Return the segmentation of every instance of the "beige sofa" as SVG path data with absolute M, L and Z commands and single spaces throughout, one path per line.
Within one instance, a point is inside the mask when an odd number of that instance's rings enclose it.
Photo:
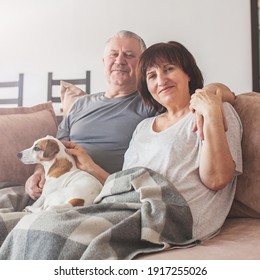
M 208 260 L 213 259 L 256 259 L 260 260 L 260 93 L 246 93 L 237 95 L 235 104 L 235 108 L 240 116 L 244 129 L 243 139 L 242 141 L 244 173 L 239 177 L 235 200 L 229 215 L 219 235 L 194 247 L 182 249 L 176 249 L 154 254 L 148 254 L 136 257 L 136 259 L 204 259 Z M 32 144 L 33 141 L 48 134 L 55 135 L 57 128 L 57 124 L 51 103 L 47 103 L 28 108 L 0 109 L 0 143 L 1 147 L 0 152 L 0 182 L 14 182 L 23 184 L 32 172 L 33 166 L 24 165 L 16 157 L 17 152 Z

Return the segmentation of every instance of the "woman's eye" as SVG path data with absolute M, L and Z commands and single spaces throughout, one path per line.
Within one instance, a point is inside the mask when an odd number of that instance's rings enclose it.
M 164 70 L 167 72 L 172 72 L 170 71 L 174 70 L 174 67 L 172 66 L 168 67 Z
M 151 74 L 147 75 L 147 77 L 148 81 L 150 79 L 154 79 L 155 78 L 155 74 Z

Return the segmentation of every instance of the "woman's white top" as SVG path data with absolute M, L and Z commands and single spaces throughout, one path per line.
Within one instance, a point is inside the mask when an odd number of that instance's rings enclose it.
M 203 143 L 199 138 L 197 132 L 192 132 L 192 127 L 194 119 L 194 115 L 190 113 L 169 128 L 161 132 L 155 132 L 152 127 L 155 117 L 146 119 L 139 124 L 134 133 L 128 149 L 125 154 L 123 169 L 126 169 L 139 166 L 150 168 L 164 176 L 173 184 L 184 197 L 189 205 L 193 216 L 193 237 L 201 240 L 209 237 L 215 234 L 223 224 L 230 209 L 234 198 L 236 183 L 236 175 L 242 174 L 242 153 L 241 149 L 242 127 L 241 121 L 233 107 L 227 103 L 223 103 L 224 111 L 228 127 L 226 134 L 231 153 L 236 165 L 236 173 L 232 182 L 223 189 L 218 191 L 213 191 L 207 188 L 202 182 L 199 175 L 199 166 L 201 150 Z

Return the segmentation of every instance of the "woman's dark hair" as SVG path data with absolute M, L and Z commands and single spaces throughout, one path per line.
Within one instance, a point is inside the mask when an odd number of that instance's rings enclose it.
M 180 68 L 189 76 L 190 80 L 189 84 L 190 94 L 192 95 L 197 88 L 202 88 L 204 83 L 202 73 L 197 65 L 195 60 L 191 53 L 181 44 L 175 41 L 170 41 L 167 43 L 158 43 L 151 46 L 144 51 L 140 57 L 137 67 L 136 74 L 137 72 L 137 88 L 143 99 L 146 105 L 155 109 L 159 112 L 165 111 L 165 108 L 153 98 L 148 89 L 146 79 L 146 73 L 148 68 L 152 67 L 161 63 L 162 62 L 166 62 L 175 65 Z

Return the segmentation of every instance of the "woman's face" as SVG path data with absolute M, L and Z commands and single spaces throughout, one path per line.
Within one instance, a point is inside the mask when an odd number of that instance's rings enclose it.
M 175 65 L 165 62 L 163 62 L 158 65 L 153 66 L 147 69 L 146 74 L 146 80 L 148 89 L 154 99 L 166 108 L 175 104 L 176 105 L 180 104 L 184 101 L 190 100 L 189 85 L 190 77 L 179 67 Z

